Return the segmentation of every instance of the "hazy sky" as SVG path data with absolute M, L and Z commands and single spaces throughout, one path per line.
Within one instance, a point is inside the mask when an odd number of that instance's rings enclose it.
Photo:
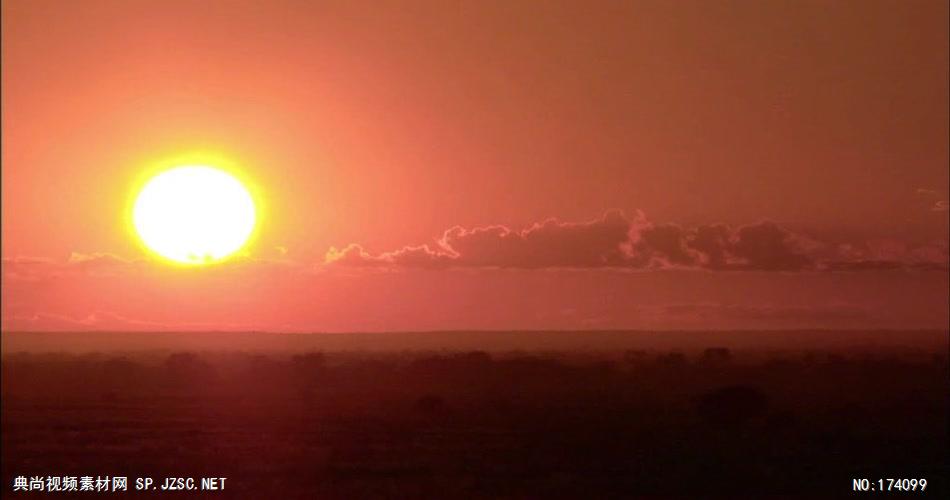
M 314 330 L 484 328 L 947 327 L 948 313 L 948 3 L 943 1 L 540 2 L 90 1 L 3 0 L 2 8 L 3 328 L 181 328 Z M 237 162 L 263 193 L 267 206 L 260 236 L 245 259 L 213 269 L 178 270 L 147 260 L 123 222 L 134 179 L 153 161 L 197 150 L 212 150 Z

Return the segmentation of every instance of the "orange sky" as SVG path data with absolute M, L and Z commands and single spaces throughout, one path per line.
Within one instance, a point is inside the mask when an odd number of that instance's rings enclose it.
M 2 10 L 3 328 L 66 328 L 364 330 L 465 328 L 946 327 L 948 320 L 948 7 L 946 2 L 493 2 L 91 1 L 4 0 Z M 233 159 L 263 192 L 269 210 L 249 258 L 211 270 L 176 270 L 148 261 L 124 226 L 123 212 L 133 182 L 148 163 L 197 150 L 212 150 Z

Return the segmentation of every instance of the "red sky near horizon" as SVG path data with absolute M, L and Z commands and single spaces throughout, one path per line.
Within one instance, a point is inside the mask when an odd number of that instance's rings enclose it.
M 474 329 L 701 328 L 948 328 L 948 194 L 950 155 L 948 4 L 940 1 L 664 2 L 519 2 L 105 1 L 2 0 L 2 330 L 170 329 L 318 331 Z M 262 193 L 267 214 L 247 255 L 216 267 L 173 268 L 144 254 L 122 218 L 134 184 L 147 164 L 196 151 L 212 151 L 234 161 Z

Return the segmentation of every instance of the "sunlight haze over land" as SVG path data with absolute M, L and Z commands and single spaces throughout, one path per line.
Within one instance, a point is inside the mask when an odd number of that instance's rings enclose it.
M 209 2 L 5 0 L 2 5 L 3 243 L 3 330 L 129 329 L 331 331 L 365 330 L 683 328 L 945 328 L 948 321 L 948 99 L 946 2 L 574 2 L 463 2 L 449 9 L 442 2 L 250 1 Z M 200 188 L 204 208 L 151 208 L 147 227 L 131 223 L 134 195 L 158 172 L 187 164 L 213 166 L 235 176 L 253 198 L 253 208 L 222 190 Z M 167 264 L 214 261 L 214 267 Z

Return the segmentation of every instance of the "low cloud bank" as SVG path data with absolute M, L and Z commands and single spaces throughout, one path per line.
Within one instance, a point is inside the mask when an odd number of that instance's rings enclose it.
M 856 271 L 898 269 L 948 270 L 948 251 L 946 243 L 913 248 L 894 241 L 835 244 L 819 241 L 769 221 L 736 227 L 720 224 L 685 227 L 674 224 L 653 224 L 639 212 L 632 219 L 619 210 L 611 210 L 598 219 L 585 222 L 564 222 L 551 218 L 518 231 L 499 224 L 469 229 L 457 226 L 449 229 L 431 244 L 405 247 L 374 255 L 356 243 L 340 249 L 331 248 L 326 255 L 325 264 L 336 266 L 400 268 L 412 269 L 491 268 L 540 269 L 551 268 L 701 269 L 717 271 L 739 270 L 774 271 Z

